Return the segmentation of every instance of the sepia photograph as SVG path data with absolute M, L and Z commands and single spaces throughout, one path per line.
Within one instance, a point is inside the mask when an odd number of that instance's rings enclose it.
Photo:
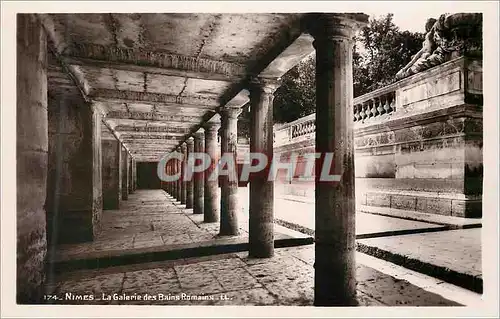
M 45 2 L 4 2 L 2 11 L 2 317 L 73 316 L 113 317 L 170 316 L 225 317 L 228 311 L 233 317 L 374 316 L 498 316 L 498 5 L 495 1 L 459 2 L 310 2 L 156 2 Z

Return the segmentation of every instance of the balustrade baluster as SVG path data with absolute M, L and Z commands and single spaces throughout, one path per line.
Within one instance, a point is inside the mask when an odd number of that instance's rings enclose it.
M 383 114 L 385 113 L 385 109 L 383 108 L 382 97 L 380 97 L 376 100 L 378 100 L 378 105 L 377 110 L 379 115 Z
M 370 101 L 371 107 L 370 114 L 371 112 L 373 118 L 374 117 L 376 116 L 378 112 L 377 113 L 376 103 L 375 99 L 373 99 Z
M 390 106 L 392 110 L 392 112 L 396 112 L 395 97 L 394 93 L 391 93 L 391 101 Z
M 390 105 L 390 101 L 389 103 L 391 96 L 390 98 L 390 94 L 384 97 L 385 101 L 385 103 L 383 107 L 385 111 L 385 113 L 389 114 L 392 111 Z
M 362 104 L 362 109 L 360 113 L 361 113 L 362 118 L 363 122 L 368 116 L 367 111 L 367 104 L 365 103 Z

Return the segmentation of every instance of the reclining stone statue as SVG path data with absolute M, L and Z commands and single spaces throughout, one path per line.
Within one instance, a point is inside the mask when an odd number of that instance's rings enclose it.
M 437 20 L 433 18 L 428 19 L 425 26 L 426 32 L 425 39 L 421 50 L 413 56 L 410 62 L 396 74 L 396 79 L 401 79 L 443 63 L 455 57 L 466 55 L 473 56 L 481 56 L 482 52 L 482 14 L 478 13 L 459 13 L 455 14 L 442 14 Z

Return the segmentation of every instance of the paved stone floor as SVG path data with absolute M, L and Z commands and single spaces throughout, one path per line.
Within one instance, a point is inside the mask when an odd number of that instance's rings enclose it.
M 125 250 L 136 250 L 179 245 L 186 244 L 214 242 L 219 232 L 219 222 L 213 223 L 204 223 L 202 214 L 193 215 L 193 209 L 187 209 L 162 190 L 138 190 L 130 195 L 128 200 L 120 201 L 120 210 L 104 210 L 102 216 L 102 228 L 101 232 L 94 241 L 80 244 L 69 244 L 59 245 L 56 249 L 53 259 L 58 261 L 85 258 L 89 255 L 104 254 L 117 252 Z M 275 225 L 276 238 L 291 237 L 298 238 L 307 236 L 279 225 Z M 239 222 L 241 235 L 232 237 L 231 241 L 242 240 L 248 237 L 248 214 L 245 218 L 240 218 Z
M 482 274 L 481 237 L 481 228 L 473 228 L 411 234 L 387 236 L 377 238 L 357 239 L 360 243 L 406 257 L 415 259 L 435 266 L 453 270 L 459 273 L 481 278 Z M 435 229 L 442 226 L 435 223 L 441 222 L 445 223 L 447 219 L 442 216 L 433 218 L 431 223 L 378 215 L 370 213 L 357 212 L 356 219 L 356 235 L 405 230 L 418 231 L 424 229 Z M 275 217 L 309 228 L 314 230 L 314 203 L 311 199 L 289 196 L 277 198 L 275 202 Z M 469 220 L 462 218 L 453 217 L 449 220 L 450 224 L 459 226 L 480 223 L 480 219 Z M 247 195 L 244 189 L 240 188 L 241 201 L 246 204 L 245 199 Z M 410 213 L 397 212 L 403 217 L 412 217 Z
M 436 224 L 391 217 L 377 215 L 361 212 L 357 212 L 356 217 L 356 235 L 363 235 L 386 232 L 421 229 L 438 228 L 442 226 Z M 315 208 L 313 199 L 308 199 L 295 196 L 296 200 L 292 198 L 285 198 L 276 196 L 274 204 L 274 208 L 275 218 L 281 219 L 287 221 L 306 227 L 312 230 L 315 230 Z M 248 219 L 248 209 L 249 187 L 240 187 L 238 197 L 241 208 L 244 213 L 245 219 Z
M 306 246 L 276 249 L 276 257 L 268 259 L 249 259 L 246 252 L 197 258 L 107 268 L 96 270 L 83 270 L 60 274 L 47 288 L 46 292 L 51 303 L 70 304 L 201 305 L 281 305 L 312 306 L 314 273 L 313 265 L 314 255 L 314 245 Z M 416 286 L 404 280 L 398 279 L 366 266 L 357 264 L 358 298 L 360 306 L 459 306 L 459 304 Z M 84 298 L 88 300 L 76 300 Z
M 167 261 L 142 263 L 96 269 L 68 271 L 57 274 L 47 286 L 48 296 L 57 296 L 59 300 L 49 300 L 56 303 L 73 303 L 175 305 L 313 305 L 313 275 L 314 245 L 307 246 L 276 249 L 276 256 L 269 259 L 248 259 L 246 252 L 205 257 L 179 259 Z M 94 243 L 75 245 L 63 245 L 59 247 L 58 256 L 72 256 L 105 249 L 119 251 L 161 245 L 171 245 L 212 241 L 218 232 L 218 223 L 204 224 L 202 216 L 193 214 L 161 190 L 139 190 L 129 196 L 129 200 L 122 202 L 121 209 L 116 211 L 105 211 L 103 215 L 103 232 Z M 409 282 L 402 277 L 388 275 L 371 267 L 358 263 L 357 270 L 359 304 L 365 306 L 449 306 L 457 303 Z M 452 237 L 436 239 L 439 243 L 431 244 L 417 250 L 422 242 L 427 243 L 429 238 L 439 238 L 439 233 L 421 234 L 406 247 L 410 250 L 419 251 L 425 254 L 452 242 L 465 247 L 478 250 L 473 243 L 477 241 L 477 234 L 464 237 L 458 242 Z M 410 227 L 428 227 L 424 223 L 368 214 L 363 214 L 358 217 L 368 216 L 367 225 L 364 230 L 377 232 L 383 229 L 404 229 Z M 248 226 L 247 201 L 240 199 L 240 238 L 247 236 Z M 286 201 L 287 207 L 282 206 L 278 214 L 286 211 L 287 216 L 302 214 L 306 215 L 297 203 Z M 379 238 L 390 247 L 390 242 L 399 243 L 401 247 L 405 247 L 405 239 L 412 235 Z M 151 300 L 137 300 L 144 295 Z M 275 229 L 287 231 L 277 224 Z M 458 251 L 453 251 L 454 256 L 458 258 Z M 392 239 L 402 237 L 398 242 Z M 87 300 L 77 300 L 86 296 Z M 246 194 L 241 192 L 240 197 Z
M 358 242 L 396 254 L 405 256 L 455 271 L 481 278 L 482 277 L 481 234 L 481 228 L 475 228 L 473 229 L 462 229 L 431 233 L 415 234 L 400 236 L 364 239 L 358 240 Z

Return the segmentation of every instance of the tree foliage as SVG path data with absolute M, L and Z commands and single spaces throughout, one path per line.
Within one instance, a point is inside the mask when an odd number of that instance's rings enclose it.
M 395 77 L 396 73 L 410 61 L 413 55 L 417 53 L 422 47 L 424 35 L 420 33 L 415 33 L 408 31 L 400 31 L 398 27 L 393 23 L 393 14 L 388 14 L 378 19 L 371 19 L 368 25 L 362 29 L 356 37 L 355 52 L 353 56 L 354 64 L 353 69 L 354 91 L 354 96 L 359 96 L 392 83 L 396 81 Z
M 412 56 L 421 50 L 424 34 L 402 31 L 393 23 L 393 14 L 388 14 L 379 18 L 372 18 L 367 26 L 362 29 L 356 36 L 353 54 L 353 69 L 354 97 L 359 96 L 394 82 L 396 73 L 410 61 Z M 275 94 L 274 105 L 274 122 L 279 123 L 286 123 L 315 112 L 315 56 L 311 56 L 300 63 L 282 77 L 282 84 Z

